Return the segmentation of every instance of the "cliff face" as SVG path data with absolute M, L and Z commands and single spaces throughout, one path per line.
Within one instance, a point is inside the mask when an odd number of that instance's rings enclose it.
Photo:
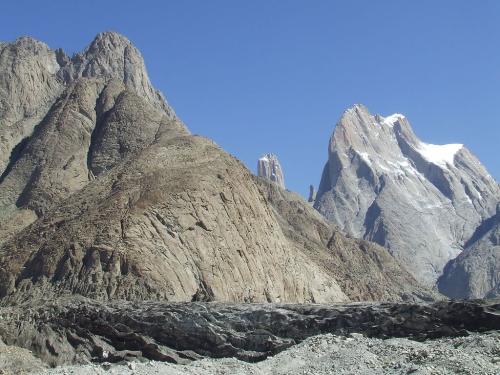
M 366 299 L 432 299 L 382 248 L 346 239 L 342 233 L 318 219 L 319 215 L 305 203 L 282 192 L 283 174 L 276 159 L 270 156 L 262 169 L 278 191 L 280 206 L 301 207 L 304 216 L 276 211 L 275 202 L 244 166 L 209 140 L 192 135 L 150 83 L 140 54 L 126 38 L 115 33 L 102 33 L 81 53 L 69 59 L 62 50 L 53 51 L 43 44 L 29 39 L 1 45 L 2 51 L 9 51 L 10 60 L 2 60 L 1 72 L 26 64 L 26 76 L 3 74 L 5 91 L 0 92 L 5 103 L 20 103 L 11 107 L 5 104 L 2 116 L 12 120 L 0 122 L 0 139 L 7 139 L 9 157 L 0 180 L 0 291 L 4 303 L 43 299 L 65 294 L 79 294 L 99 300 L 116 299 L 142 300 L 157 299 L 172 301 L 331 302 Z M 23 123 L 24 140 L 13 140 L 12 125 Z M 365 281 L 358 284 L 348 270 L 357 266 Z M 343 255 L 334 255 L 347 249 L 352 253 L 350 263 L 341 264 Z M 383 276 L 383 272 L 396 272 L 395 283 Z M 291 233 L 286 221 L 301 223 Z M 315 238 L 315 231 L 325 232 L 327 237 Z M 26 90 L 29 85 L 37 88 L 34 93 Z M 336 260 L 328 263 L 330 250 Z M 12 62 L 12 55 L 24 62 Z M 319 228 L 309 232 L 310 224 Z
M 456 258 L 450 261 L 444 269 L 443 275 L 438 279 L 438 287 L 441 292 L 453 298 L 469 299 L 482 298 L 496 298 L 500 297 L 500 204 L 496 214 L 482 223 L 477 229 L 471 239 L 467 242 L 465 250 Z
M 437 146 L 425 143 L 418 139 L 404 115 L 396 114 L 385 118 L 370 114 L 365 107 L 357 105 L 346 111 L 337 125 L 330 141 L 328 156 L 314 206 L 327 218 L 353 236 L 376 242 L 385 247 L 420 281 L 432 286 L 441 274 L 446 263 L 458 255 L 479 224 L 494 213 L 496 205 L 500 198 L 500 190 L 496 182 L 474 156 L 462 145 L 457 144 Z

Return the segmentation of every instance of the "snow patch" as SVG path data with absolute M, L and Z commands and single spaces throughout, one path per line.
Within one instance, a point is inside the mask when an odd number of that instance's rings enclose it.
M 371 161 L 368 153 L 364 152 L 360 152 L 359 154 L 360 156 L 363 160 L 364 161 L 370 166 L 372 166 L 372 162 Z
M 381 125 L 382 124 L 386 125 L 392 128 L 395 124 L 397 122 L 400 120 L 405 118 L 405 116 L 401 114 L 397 113 L 391 115 L 386 117 L 382 117 Z
M 446 168 L 449 166 L 454 166 L 455 155 L 463 148 L 463 144 L 458 144 L 436 145 L 424 143 L 420 143 L 417 149 L 418 152 L 422 155 L 424 159 L 441 167 Z

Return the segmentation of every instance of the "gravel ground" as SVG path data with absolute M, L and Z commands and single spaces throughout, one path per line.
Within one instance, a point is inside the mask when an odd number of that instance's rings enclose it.
M 406 339 L 370 339 L 357 334 L 346 337 L 327 335 L 315 336 L 279 354 L 260 363 L 252 364 L 239 361 L 235 359 L 205 359 L 186 365 L 178 365 L 156 362 L 132 362 L 120 365 L 94 365 L 63 367 L 32 373 L 47 375 L 67 375 L 110 374 L 115 375 L 138 374 L 173 374 L 222 375 L 227 374 L 244 375 L 280 374 L 284 375 L 329 374 L 485 374 L 500 375 L 500 332 L 485 334 L 473 334 L 467 337 L 441 339 L 417 342 Z

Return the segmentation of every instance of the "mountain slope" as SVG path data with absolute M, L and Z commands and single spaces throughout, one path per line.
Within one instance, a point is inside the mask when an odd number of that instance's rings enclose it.
M 314 206 L 327 218 L 355 237 L 376 242 L 385 247 L 420 281 L 430 285 L 435 283 L 446 263 L 461 252 L 464 244 L 481 222 L 492 215 L 500 198 L 500 190 L 498 185 L 476 158 L 462 145 L 430 145 L 419 140 L 413 132 L 409 123 L 403 115 L 396 114 L 387 118 L 371 115 L 365 107 L 357 105 L 345 112 L 336 127 L 330 141 L 328 161 L 324 170 Z
M 495 298 L 500 297 L 500 205 L 496 215 L 486 220 L 479 226 L 474 235 L 468 243 L 466 249 L 456 258 L 450 261 L 444 269 L 443 274 L 438 281 L 438 287 L 441 292 L 453 298 Z
M 336 227 L 330 223 L 315 210 L 299 195 L 281 188 L 275 184 L 261 178 L 255 178 L 264 197 L 271 203 L 284 234 L 290 240 L 290 244 L 296 247 L 298 252 L 303 253 L 325 272 L 335 278 L 346 295 L 353 301 L 388 301 L 395 300 L 416 301 L 440 299 L 438 294 L 424 288 L 382 247 L 367 241 L 348 238 Z

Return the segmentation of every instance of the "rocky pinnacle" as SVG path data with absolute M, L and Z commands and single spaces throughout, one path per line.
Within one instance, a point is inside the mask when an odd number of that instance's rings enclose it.
M 257 169 L 259 177 L 263 177 L 279 185 L 280 187 L 285 188 L 284 177 L 282 169 L 278 159 L 276 155 L 272 154 L 265 154 L 258 160 Z

